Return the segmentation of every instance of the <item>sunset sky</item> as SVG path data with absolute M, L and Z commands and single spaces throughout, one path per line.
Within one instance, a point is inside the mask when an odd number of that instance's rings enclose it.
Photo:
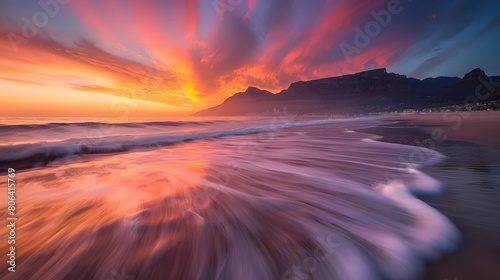
M 479 66 L 491 75 L 499 75 L 500 1 L 430 0 L 377 0 L 368 1 L 348 0 L 187 0 L 180 1 L 133 0 L 2 0 L 0 6 L 0 116 L 112 116 L 130 111 L 133 116 L 163 116 L 189 114 L 220 103 L 229 96 L 250 86 L 277 92 L 287 87 L 291 82 L 346 74 L 386 66 L 389 71 L 419 78 L 434 76 L 460 76 Z M 384 24 L 367 44 L 347 58 L 341 47 L 343 43 L 355 47 L 356 30 L 365 30 L 376 14 L 387 10 L 390 5 L 397 10 Z

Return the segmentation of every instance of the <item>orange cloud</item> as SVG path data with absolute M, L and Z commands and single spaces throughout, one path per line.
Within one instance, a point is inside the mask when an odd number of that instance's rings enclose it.
M 5 36 L 0 39 L 0 83 L 9 85 L 9 90 L 34 90 L 35 85 L 59 92 L 65 88 L 69 95 L 94 97 L 98 99 L 107 95 L 166 104 L 171 112 L 186 113 L 217 104 L 230 95 L 249 86 L 255 86 L 275 92 L 285 89 L 291 82 L 350 73 L 377 67 L 387 67 L 414 44 L 411 35 L 390 40 L 373 40 L 372 45 L 353 57 L 349 63 L 343 56 L 338 45 L 345 40 L 351 40 L 354 35 L 353 27 L 362 26 L 370 19 L 370 11 L 382 7 L 388 3 L 384 0 L 370 1 L 324 1 L 312 2 L 280 0 L 272 1 L 254 0 L 244 1 L 225 12 L 224 19 L 220 19 L 210 3 L 202 0 L 164 1 L 81 0 L 70 2 L 67 7 L 74 16 L 69 24 L 75 31 L 74 38 L 60 38 L 56 32 L 48 28 L 43 36 L 37 36 L 24 45 L 19 55 L 14 55 Z M 4 27 L 3 32 L 10 32 Z

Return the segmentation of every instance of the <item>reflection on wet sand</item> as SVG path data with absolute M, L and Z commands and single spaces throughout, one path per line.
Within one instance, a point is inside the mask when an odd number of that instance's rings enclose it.
M 18 172 L 19 190 L 18 264 L 16 275 L 0 272 L 2 279 L 113 279 L 115 272 L 123 271 L 137 279 L 369 279 L 382 277 L 388 279 L 410 279 L 419 275 L 423 259 L 437 256 L 441 251 L 453 249 L 459 238 L 454 227 L 439 213 L 413 197 L 409 192 L 425 184 L 427 189 L 438 189 L 440 183 L 417 171 L 415 166 L 404 166 L 397 159 L 399 155 L 409 153 L 413 147 L 364 140 L 374 137 L 364 134 L 347 132 L 342 124 L 327 124 L 317 126 L 296 128 L 275 132 L 269 137 L 250 135 L 187 143 L 169 147 L 148 149 L 131 153 L 82 156 L 79 160 Z M 384 182 L 384 172 L 396 170 L 406 176 L 404 181 Z M 425 152 L 429 164 L 441 160 L 439 154 L 429 150 Z M 362 127 L 371 123 L 349 123 L 350 128 Z M 1 250 L 6 251 L 6 244 L 1 244 Z M 381 182 L 375 189 L 373 182 Z

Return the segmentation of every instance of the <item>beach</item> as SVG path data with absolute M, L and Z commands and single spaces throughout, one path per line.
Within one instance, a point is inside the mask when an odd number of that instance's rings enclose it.
M 447 156 L 446 160 L 436 165 L 423 168 L 425 173 L 442 182 L 446 188 L 443 194 L 438 196 L 424 196 L 420 198 L 431 206 L 447 216 L 459 229 L 462 234 L 463 242 L 457 251 L 446 255 L 438 260 L 428 263 L 427 271 L 423 279 L 500 279 L 500 225 L 497 220 L 500 215 L 500 143 L 499 131 L 500 123 L 500 112 L 471 112 L 468 118 L 459 118 L 460 113 L 415 115 L 402 116 L 391 119 L 402 121 L 395 125 L 390 125 L 367 129 L 361 131 L 382 135 L 381 141 L 417 146 L 427 140 L 426 145 Z M 436 133 L 437 128 L 448 138 L 444 141 L 434 141 L 432 132 Z
M 15 165 L 16 181 L 16 274 L 0 272 L 2 279 L 36 278 L 41 279 L 111 279 L 119 273 L 135 279 L 395 279 L 495 279 L 498 274 L 498 227 L 495 222 L 498 212 L 498 151 L 490 146 L 454 140 L 446 135 L 445 123 L 434 123 L 440 116 L 428 116 L 425 123 L 410 116 L 393 116 L 346 118 L 280 116 L 213 120 L 194 119 L 116 123 L 84 122 L 31 122 L 0 126 L 0 130 L 9 131 L 11 145 L 0 146 L 0 161 L 4 166 Z M 0 250 L 7 251 L 6 243 L 2 243 Z

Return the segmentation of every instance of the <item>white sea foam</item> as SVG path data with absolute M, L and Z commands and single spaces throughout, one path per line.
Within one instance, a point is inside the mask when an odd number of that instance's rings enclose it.
M 441 183 L 418 170 L 422 166 L 442 160 L 443 156 L 434 151 L 408 146 L 374 141 L 377 137 L 361 133 L 349 133 L 345 129 L 357 129 L 378 124 L 377 120 L 362 119 L 354 121 L 320 120 L 286 123 L 279 126 L 252 123 L 250 128 L 236 122 L 230 130 L 212 130 L 181 135 L 110 136 L 97 146 L 121 152 L 89 158 L 84 157 L 48 167 L 22 171 L 23 190 L 18 201 L 22 206 L 24 229 L 19 231 L 19 240 L 31 240 L 25 244 L 25 259 L 19 265 L 16 279 L 36 278 L 107 279 L 122 268 L 137 279 L 416 279 L 421 274 L 424 261 L 435 258 L 456 246 L 460 238 L 458 231 L 443 215 L 416 198 L 415 194 L 435 194 L 442 191 Z M 420 164 L 401 161 L 417 149 L 424 155 Z M 178 145 L 163 145 L 187 139 L 199 141 Z M 0 274 L 4 279 L 14 279 L 12 275 Z

